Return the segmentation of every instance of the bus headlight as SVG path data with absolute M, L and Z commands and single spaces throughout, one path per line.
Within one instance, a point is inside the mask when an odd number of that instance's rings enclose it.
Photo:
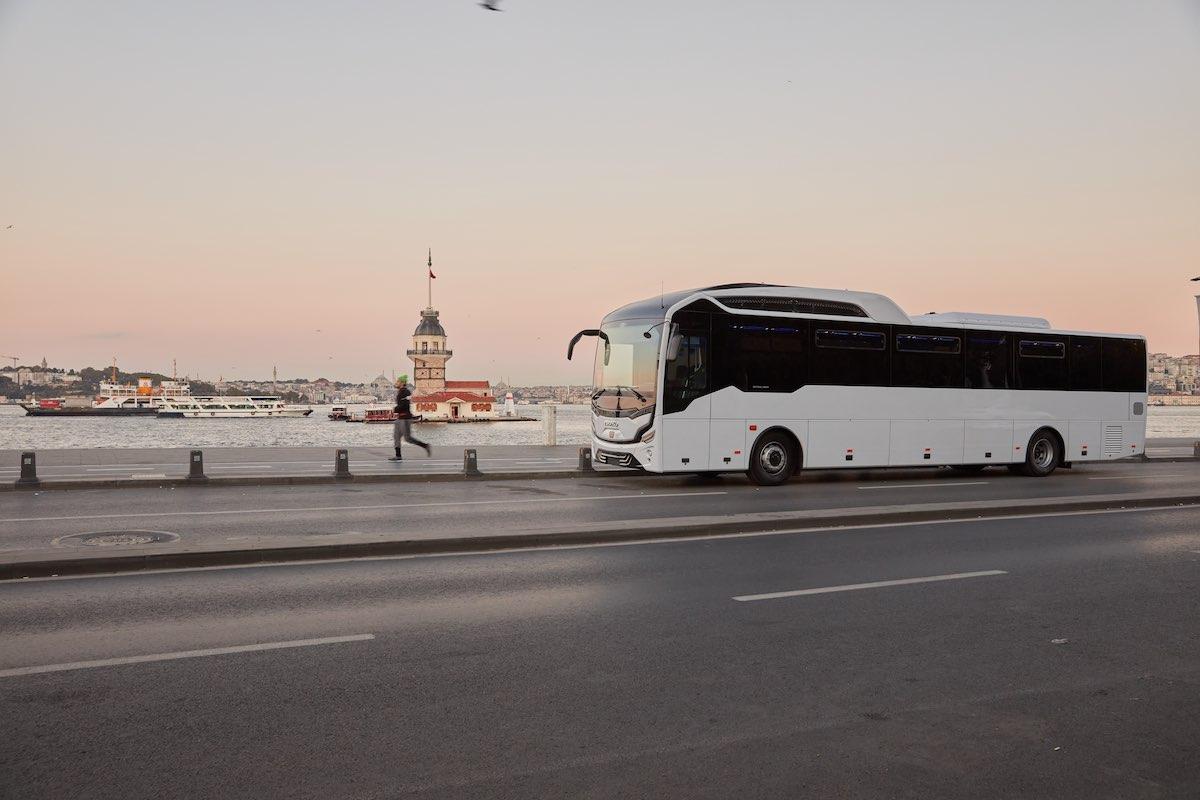
M 643 444 L 653 441 L 657 430 L 651 430 L 646 434 L 642 437 L 641 441 Z

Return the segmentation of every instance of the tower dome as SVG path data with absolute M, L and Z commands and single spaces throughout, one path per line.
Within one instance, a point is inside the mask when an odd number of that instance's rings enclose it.
M 421 319 L 413 334 L 415 336 L 436 336 L 445 337 L 446 333 L 439 320 L 439 312 L 432 308 L 427 308 L 421 312 Z

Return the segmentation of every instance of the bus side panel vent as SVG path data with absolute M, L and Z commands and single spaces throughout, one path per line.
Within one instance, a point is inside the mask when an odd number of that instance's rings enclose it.
M 1106 455 L 1123 455 L 1123 426 L 1119 425 L 1106 425 L 1104 429 L 1103 440 L 1103 453 Z

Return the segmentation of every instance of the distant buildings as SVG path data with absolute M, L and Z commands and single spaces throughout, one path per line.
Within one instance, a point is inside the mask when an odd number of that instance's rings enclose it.
M 1159 395 L 1182 394 L 1187 395 L 1200 394 L 1200 388 L 1197 384 L 1197 378 L 1200 373 L 1200 355 L 1171 356 L 1164 353 L 1152 353 L 1149 357 L 1149 393 Z

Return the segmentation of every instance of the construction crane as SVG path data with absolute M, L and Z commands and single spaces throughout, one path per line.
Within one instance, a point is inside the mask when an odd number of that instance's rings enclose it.
M 19 357 L 11 356 L 0 356 L 0 358 L 13 361 L 13 368 L 16 369 L 19 361 Z

